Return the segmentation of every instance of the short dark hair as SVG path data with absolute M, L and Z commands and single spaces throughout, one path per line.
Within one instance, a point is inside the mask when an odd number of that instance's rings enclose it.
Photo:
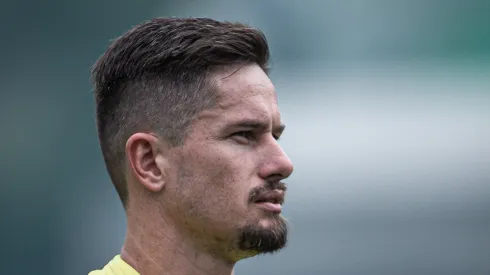
M 92 78 L 96 102 L 96 119 L 99 141 L 108 172 L 122 202 L 126 208 L 128 197 L 125 168 L 125 143 L 132 134 L 143 131 L 147 132 L 151 131 L 156 132 L 172 146 L 177 146 L 182 144 L 190 123 L 201 111 L 213 107 L 217 98 L 210 76 L 217 70 L 229 66 L 256 63 L 267 73 L 269 58 L 269 48 L 264 34 L 259 30 L 240 23 L 222 22 L 207 18 L 157 18 L 136 26 L 120 37 L 114 40 L 107 51 L 99 58 L 92 70 Z

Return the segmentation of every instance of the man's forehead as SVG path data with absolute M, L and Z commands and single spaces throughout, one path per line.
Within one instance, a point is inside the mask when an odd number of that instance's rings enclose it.
M 277 97 L 274 86 L 265 72 L 257 65 L 247 65 L 249 66 L 244 66 L 227 70 L 220 73 L 215 76 L 217 92 L 222 103 L 228 103 L 226 104 L 234 103 L 255 97 L 259 97 L 272 103 L 277 105 Z
M 255 65 L 249 65 L 240 67 L 230 68 L 214 74 L 217 97 L 217 103 L 216 107 L 201 114 L 201 118 L 207 117 L 209 119 L 213 117 L 222 120 L 229 120 L 238 119 L 242 117 L 247 117 L 251 119 L 272 120 L 274 124 L 280 121 L 280 116 L 277 104 L 277 97 L 274 86 L 269 78 L 259 66 Z
M 272 105 L 277 105 L 277 97 L 274 89 L 269 87 L 265 87 L 261 85 L 249 85 L 247 86 L 238 88 L 238 87 L 226 89 L 221 88 L 218 92 L 219 92 L 219 98 L 218 103 L 223 107 L 233 105 L 252 103 L 260 103 Z

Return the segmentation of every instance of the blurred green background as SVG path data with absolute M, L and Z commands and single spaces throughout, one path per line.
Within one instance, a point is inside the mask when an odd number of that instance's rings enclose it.
M 250 0 L 232 1 L 127 1 L 64 1 L 2 0 L 0 7 L 0 172 L 0 261 L 2 274 L 84 274 L 103 265 L 119 252 L 125 233 L 124 213 L 107 175 L 99 149 L 94 120 L 94 106 L 89 79 L 90 68 L 113 39 L 140 22 L 157 16 L 201 16 L 242 21 L 260 28 L 266 33 L 271 46 L 273 66 L 271 77 L 276 84 L 282 112 L 288 129 L 281 142 L 297 167 L 289 182 L 289 193 L 285 211 L 292 224 L 291 240 L 287 249 L 275 255 L 253 258 L 239 263 L 235 274 L 334 274 L 338 275 L 421 274 L 456 274 L 489 275 L 490 269 L 490 1 L 423 0 L 269 1 Z

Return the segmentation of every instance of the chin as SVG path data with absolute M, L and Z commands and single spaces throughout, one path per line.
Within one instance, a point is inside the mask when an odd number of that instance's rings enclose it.
M 282 215 L 278 214 L 272 214 L 262 218 L 258 221 L 258 226 L 262 228 L 267 229 L 274 230 L 274 227 L 279 227 L 284 226 L 284 225 L 286 222 L 286 220 Z
M 274 214 L 267 217 L 262 217 L 255 223 L 246 225 L 239 230 L 238 239 L 238 246 L 239 250 L 244 252 L 248 257 L 253 256 L 258 254 L 271 253 L 278 251 L 287 245 L 287 241 L 288 229 L 287 222 L 280 214 Z

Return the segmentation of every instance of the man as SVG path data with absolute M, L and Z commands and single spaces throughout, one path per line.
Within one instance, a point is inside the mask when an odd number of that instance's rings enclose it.
M 209 19 L 167 19 L 159 18 L 135 27 L 114 42 L 94 66 L 93 77 L 95 88 L 98 132 L 102 151 L 110 176 L 121 199 L 127 215 L 127 235 L 121 252 L 101 270 L 91 272 L 90 275 L 168 274 L 173 275 L 197 274 L 232 275 L 235 263 L 241 259 L 263 253 L 270 253 L 285 247 L 287 238 L 286 220 L 280 215 L 286 187 L 281 181 L 292 173 L 292 163 L 277 142 L 284 129 L 280 116 L 274 87 L 267 75 L 269 49 L 263 33 L 243 24 L 216 21 Z

